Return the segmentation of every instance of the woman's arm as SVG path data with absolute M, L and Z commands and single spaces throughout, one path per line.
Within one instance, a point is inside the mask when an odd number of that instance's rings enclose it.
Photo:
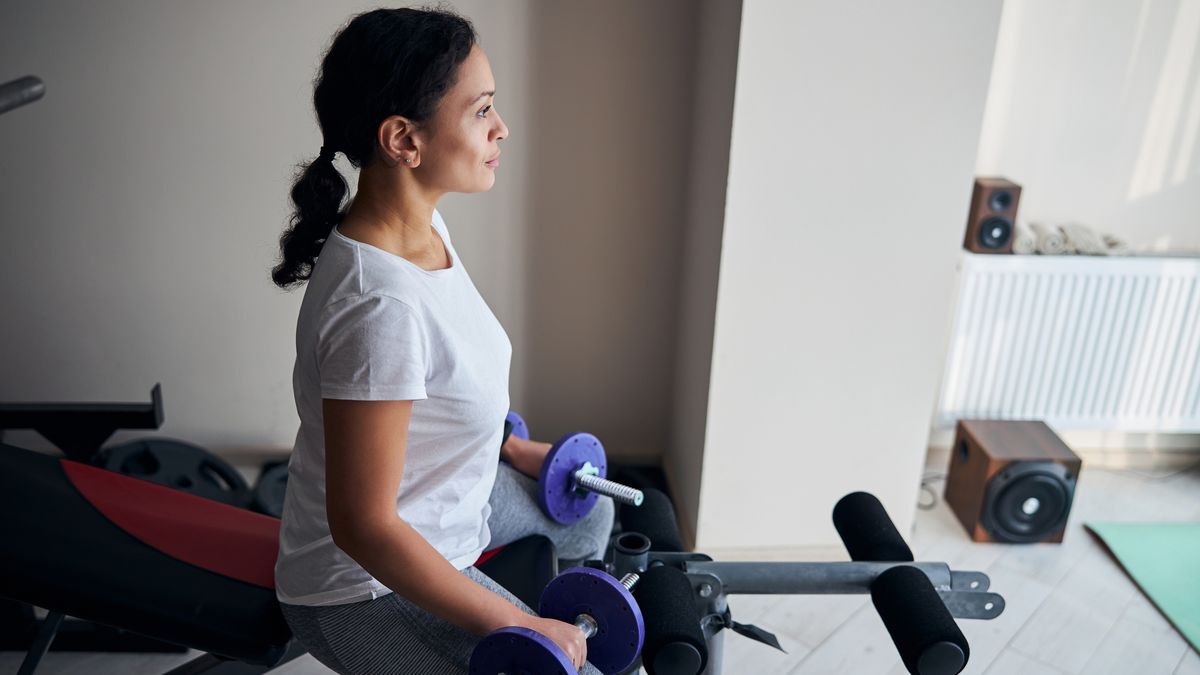
M 396 497 L 403 471 L 412 401 L 349 401 L 325 399 L 323 403 L 326 458 L 326 512 L 334 542 L 380 582 L 424 609 L 473 634 L 483 636 L 503 626 L 522 626 L 546 635 L 561 648 L 578 670 L 586 660 L 587 646 L 582 632 L 576 626 L 557 620 L 534 617 L 456 570 L 429 542 L 396 514 Z
M 380 582 L 428 611 L 476 635 L 485 635 L 502 626 L 531 626 L 530 617 L 512 603 L 476 583 L 453 567 L 429 542 L 396 514 L 396 496 L 403 471 L 412 401 L 351 401 L 324 399 L 323 404 L 326 453 L 326 503 L 329 526 L 335 543 Z
M 536 480 L 540 477 L 541 469 L 547 455 L 552 448 L 551 444 L 522 439 L 512 434 L 501 448 L 501 457 L 520 472 Z

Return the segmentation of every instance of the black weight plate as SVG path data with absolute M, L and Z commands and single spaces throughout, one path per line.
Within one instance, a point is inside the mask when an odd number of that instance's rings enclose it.
M 100 455 L 98 465 L 106 469 L 180 490 L 191 494 L 241 507 L 248 503 L 249 487 L 242 475 L 223 459 L 201 447 L 178 440 L 163 438 L 147 438 L 104 449 Z
M 253 504 L 254 510 L 277 518 L 281 517 L 283 508 L 288 476 L 288 465 L 285 461 L 266 465 L 259 477 L 254 488 Z

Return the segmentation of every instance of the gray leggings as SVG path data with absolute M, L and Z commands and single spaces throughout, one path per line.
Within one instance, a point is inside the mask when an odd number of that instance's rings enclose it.
M 480 638 L 430 613 L 394 592 L 372 600 L 332 606 L 306 606 L 282 604 L 283 613 L 295 636 L 320 663 L 343 675 L 406 674 L 466 674 L 470 655 Z M 590 514 L 573 526 L 562 526 L 543 515 L 536 501 L 537 482 L 501 462 L 489 503 L 493 511 L 488 522 L 492 536 L 490 549 L 536 534 L 546 535 L 554 542 L 559 556 L 565 559 L 599 559 L 607 545 L 615 514 L 611 498 L 601 497 Z M 532 616 L 535 612 L 472 565 L 461 573 L 505 598 Z M 580 672 L 584 675 L 600 675 L 590 662 Z

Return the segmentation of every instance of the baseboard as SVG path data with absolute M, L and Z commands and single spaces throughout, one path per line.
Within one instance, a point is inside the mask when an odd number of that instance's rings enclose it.
M 1082 460 L 1085 467 L 1116 469 L 1162 470 L 1169 471 L 1183 469 L 1197 464 L 1200 460 L 1200 449 L 1158 450 L 1130 450 L 1095 448 L 1083 448 L 1076 451 Z

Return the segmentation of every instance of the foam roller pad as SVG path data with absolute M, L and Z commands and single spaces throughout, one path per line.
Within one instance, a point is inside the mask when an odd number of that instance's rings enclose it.
M 926 575 L 918 569 L 908 566 L 898 566 L 887 570 L 872 583 L 871 592 L 872 600 L 908 671 L 914 675 L 956 675 L 964 668 L 969 657 L 968 643 Z
M 700 618 L 690 581 L 683 571 L 668 566 L 658 566 L 647 570 L 634 588 L 634 595 L 642 611 L 645 624 L 645 640 L 642 652 L 642 665 L 649 675 L 695 675 L 705 670 L 708 656 L 707 645 L 700 624 Z
M 622 530 L 628 532 L 638 532 L 650 538 L 652 551 L 673 552 L 683 552 L 684 549 L 672 503 L 665 493 L 656 489 L 650 488 L 643 490 L 644 500 L 640 506 L 620 504 L 619 513 Z
M 910 562 L 914 560 L 913 554 L 897 530 L 879 500 L 869 492 L 854 492 L 843 497 L 835 506 L 833 512 L 833 522 L 853 561 L 866 562 L 878 561 L 899 562 Z

